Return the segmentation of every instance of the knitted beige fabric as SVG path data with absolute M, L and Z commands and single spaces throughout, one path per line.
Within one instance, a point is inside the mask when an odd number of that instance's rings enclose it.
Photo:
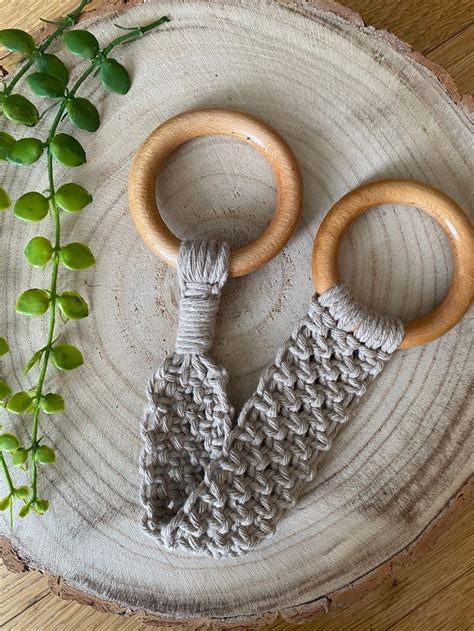
M 217 556 L 236 556 L 252 550 L 259 541 L 273 534 L 281 518 L 295 504 L 305 485 L 313 478 L 317 461 L 331 446 L 339 427 L 348 420 L 348 407 L 365 393 L 368 383 L 379 374 L 403 338 L 403 326 L 398 320 L 370 312 L 357 304 L 343 283 L 312 299 L 307 314 L 261 377 L 256 391 L 244 405 L 236 421 L 226 393 L 227 374 L 206 355 L 211 347 L 220 291 L 227 278 L 229 250 L 227 244 L 185 242 L 181 248 L 178 270 L 181 293 L 180 315 L 176 351 L 167 356 L 149 383 L 147 407 L 141 430 L 145 445 L 141 459 L 143 482 L 141 499 L 145 508 L 144 529 L 164 546 Z

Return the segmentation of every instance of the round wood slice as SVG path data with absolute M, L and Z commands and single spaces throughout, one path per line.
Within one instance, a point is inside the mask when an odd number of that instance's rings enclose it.
M 70 374 L 48 373 L 48 389 L 58 389 L 67 401 L 67 413 L 43 419 L 41 432 L 58 451 L 58 464 L 40 471 L 41 495 L 52 500 L 47 515 L 17 521 L 12 531 L 2 516 L 0 531 L 10 563 L 42 569 L 54 578 L 56 592 L 115 611 L 132 612 L 151 620 L 210 621 L 230 627 L 271 619 L 278 613 L 300 620 L 330 605 L 347 603 L 386 575 L 403 551 L 425 548 L 466 494 L 465 484 L 472 471 L 472 405 L 468 399 L 472 364 L 472 313 L 442 339 L 421 348 L 397 352 L 381 377 L 375 382 L 320 467 L 313 486 L 280 525 L 275 536 L 241 559 L 213 560 L 162 549 L 140 529 L 138 456 L 142 445 L 139 433 L 145 388 L 152 371 L 173 346 L 177 315 L 176 275 L 147 250 L 134 229 L 127 209 L 127 180 L 132 157 L 148 134 L 160 123 L 185 109 L 216 106 L 246 111 L 268 122 L 289 142 L 301 166 L 305 185 L 303 216 L 294 238 L 276 259 L 252 275 L 228 281 L 221 304 L 214 358 L 229 370 L 232 401 L 238 408 L 255 387 L 259 375 L 306 310 L 311 294 L 311 248 L 318 226 L 328 209 L 349 189 L 375 178 L 416 178 L 442 189 L 468 211 L 473 199 L 472 115 L 442 71 L 387 34 L 365 27 L 357 16 L 334 4 L 271 4 L 254 0 L 161 1 L 135 6 L 121 15 L 94 16 L 88 25 L 103 43 L 117 34 L 114 22 L 136 26 L 168 13 L 173 22 L 115 54 L 133 74 L 133 88 L 126 97 L 108 94 L 92 79 L 80 91 L 98 105 L 104 123 L 96 134 L 76 133 L 88 151 L 89 164 L 70 172 L 57 168 L 58 181 L 78 181 L 94 194 L 93 205 L 78 215 L 63 215 L 63 241 L 87 241 L 98 257 L 96 268 L 76 274 L 61 269 L 60 287 L 85 293 L 92 310 L 88 320 L 66 325 L 63 340 L 77 343 L 85 352 L 86 366 Z M 238 246 L 257 236 L 271 218 L 276 192 L 269 165 L 247 145 L 221 137 L 192 140 L 174 153 L 157 181 L 157 200 L 169 225 L 180 238 L 218 237 Z M 357 220 L 344 240 L 340 261 L 343 277 L 359 299 L 374 308 L 409 320 L 427 312 L 445 295 L 451 276 L 451 257 L 446 238 L 428 217 L 413 208 L 385 206 Z M 48 283 L 48 272 L 29 269 L 21 253 L 30 236 L 53 231 L 48 219 L 35 227 L 14 220 L 10 214 L 2 218 L 2 329 L 12 344 L 15 367 L 8 356 L 1 367 L 14 385 L 25 384 L 19 369 L 45 340 L 45 317 L 31 320 L 14 315 L 14 301 L 20 290 Z M 27 189 L 46 188 L 45 167 L 42 161 L 31 168 L 6 167 L 5 186 L 15 198 Z M 3 422 L 23 433 L 26 419 L 14 417 Z M 33 135 L 42 137 L 42 124 Z

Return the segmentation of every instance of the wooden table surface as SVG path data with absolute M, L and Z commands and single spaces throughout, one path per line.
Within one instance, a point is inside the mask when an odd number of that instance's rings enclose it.
M 327 615 L 298 627 L 282 621 L 267 628 L 281 631 L 290 629 L 335 631 L 352 630 L 468 631 L 474 629 L 474 507 L 467 505 L 451 527 L 422 559 L 406 567 L 394 565 L 390 577 L 362 600 L 345 609 L 332 609 Z M 367 24 L 391 31 L 427 57 L 443 66 L 452 76 L 462 93 L 474 91 L 474 32 L 472 0 L 399 0 L 395 3 L 384 0 L 346 0 L 345 4 L 361 14 Z M 12 574 L 0 563 L 0 629 L 63 630 L 136 630 L 150 628 L 137 621 L 99 612 L 87 606 L 61 600 L 49 592 L 47 579 L 37 572 Z M 0 28 L 13 27 L 34 30 L 40 25 L 39 18 L 55 19 L 76 5 L 76 0 L 0 0 Z M 92 6 L 103 4 L 107 0 L 93 0 Z

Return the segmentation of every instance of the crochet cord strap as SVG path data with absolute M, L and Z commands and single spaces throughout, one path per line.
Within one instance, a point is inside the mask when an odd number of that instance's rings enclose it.
M 365 393 L 368 383 L 377 376 L 403 338 L 403 326 L 398 320 L 368 311 L 356 303 L 345 286 L 340 284 L 311 300 L 308 312 L 260 378 L 256 391 L 245 404 L 236 420 L 226 393 L 227 374 L 206 355 L 211 345 L 220 291 L 226 280 L 229 251 L 225 244 L 184 242 L 178 264 L 181 300 L 176 351 L 168 356 L 150 381 L 142 434 L 145 444 L 141 460 L 143 478 L 142 499 L 145 508 L 144 525 L 146 531 L 167 547 L 220 556 L 240 555 L 254 548 L 257 543 L 273 533 L 282 517 L 295 503 L 314 474 L 317 461 L 331 446 L 339 427 L 348 420 L 348 407 Z

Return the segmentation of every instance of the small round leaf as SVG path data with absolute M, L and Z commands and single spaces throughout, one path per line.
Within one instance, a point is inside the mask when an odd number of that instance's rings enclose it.
M 124 95 L 129 91 L 131 83 L 128 73 L 124 66 L 122 65 L 114 59 L 107 59 L 100 65 L 100 79 L 104 87 L 113 92 Z
M 63 370 L 65 371 L 74 369 L 82 365 L 84 361 L 82 354 L 77 348 L 69 344 L 61 344 L 54 347 L 52 354 L 52 359 L 53 363 L 59 370 Z
M 46 445 L 40 445 L 35 453 L 35 460 L 41 464 L 45 465 L 54 464 L 56 459 L 54 450 Z
M 11 201 L 9 196 L 7 192 L 1 187 L 0 188 L 0 211 L 4 211 L 8 209 L 11 205 Z
M 25 291 L 19 297 L 16 304 L 16 311 L 24 315 L 33 316 L 39 316 L 45 313 L 49 309 L 50 298 L 48 293 L 42 289 L 33 288 Z
M 41 398 L 40 405 L 41 409 L 47 414 L 53 414 L 63 412 L 65 408 L 64 398 L 61 395 L 53 393 L 48 393 Z
M 65 267 L 72 270 L 80 270 L 85 269 L 95 264 L 95 259 L 90 249 L 87 245 L 81 243 L 73 242 L 61 248 L 59 256 Z
M 65 408 L 64 398 L 61 395 L 53 393 L 48 393 L 41 398 L 40 405 L 41 409 L 47 414 L 51 414 L 63 412 Z
M 13 466 L 18 467 L 23 465 L 26 461 L 28 457 L 28 450 L 24 448 L 20 447 L 11 453 L 11 461 L 13 465 Z
M 53 247 L 49 239 L 39 236 L 30 240 L 25 248 L 24 253 L 28 261 L 33 267 L 40 268 L 44 267 L 51 259 L 53 251 Z
M 35 42 L 31 35 L 24 31 L 19 29 L 2 29 L 0 32 L 0 44 L 9 50 L 31 56 L 35 49 Z
M 6 160 L 8 154 L 11 147 L 15 142 L 15 138 L 6 132 L 0 131 L 0 160 Z
M 53 155 L 58 162 L 67 167 L 76 167 L 86 163 L 86 155 L 84 150 L 80 143 L 75 138 L 68 134 L 61 133 L 56 135 L 55 135 L 50 144 L 50 149 Z
M 20 518 L 23 518 L 27 516 L 30 511 L 30 504 L 25 504 L 20 510 L 18 514 Z
M 99 51 L 99 43 L 93 34 L 87 31 L 78 29 L 72 31 L 66 32 L 63 37 L 65 46 L 70 52 L 77 56 L 84 58 L 91 59 L 95 57 Z
M 29 487 L 27 486 L 21 486 L 17 488 L 16 488 L 13 494 L 16 498 L 21 499 L 25 499 L 28 497 L 29 493 Z
M 33 507 L 36 513 L 40 515 L 42 515 L 48 510 L 49 506 L 49 501 L 45 499 L 37 499 L 34 504 Z
M 38 71 L 44 73 L 53 77 L 60 81 L 63 86 L 67 85 L 69 78 L 69 74 L 67 68 L 60 58 L 52 54 L 46 53 L 42 53 L 38 58 L 36 62 L 36 67 Z
M 92 197 L 88 191 L 80 185 L 73 183 L 68 183 L 61 186 L 56 192 L 54 198 L 58 206 L 69 212 L 77 212 L 81 210 L 86 206 L 92 202 Z
M 3 103 L 3 111 L 8 119 L 15 123 L 31 127 L 37 125 L 39 118 L 39 114 L 35 105 L 25 97 L 19 94 L 12 94 L 5 99 Z
M 42 141 L 36 138 L 24 138 L 15 142 L 11 147 L 7 157 L 8 161 L 22 165 L 28 165 L 32 164 L 39 159 L 43 152 L 44 148 Z
M 16 450 L 16 449 L 21 446 L 16 436 L 10 433 L 4 433 L 0 435 L 0 451 L 12 452 Z
M 74 320 L 81 319 L 87 317 L 89 313 L 88 306 L 85 300 L 76 292 L 64 291 L 58 298 L 58 304 L 61 311 L 65 317 Z
M 25 412 L 31 404 L 32 398 L 28 393 L 24 391 L 20 391 L 11 396 L 7 404 L 6 409 L 10 412 L 17 414 L 20 414 Z
M 4 511 L 5 510 L 10 506 L 11 502 L 11 495 L 9 495 L 5 497 L 0 499 L 0 511 Z
M 25 221 L 34 222 L 40 221 L 47 215 L 49 207 L 48 199 L 40 193 L 36 192 L 28 192 L 21 196 L 16 202 L 14 206 L 14 214 L 16 217 Z
M 37 72 L 30 74 L 27 78 L 27 82 L 30 88 L 35 95 L 42 98 L 59 98 L 63 97 L 65 88 L 62 82 L 49 74 L 42 72 Z
M 0 380 L 0 401 L 2 401 L 6 399 L 11 393 L 12 392 L 11 388 L 6 381 L 2 380 Z
M 71 122 L 80 129 L 86 130 L 94 133 L 100 126 L 100 119 L 98 111 L 91 101 L 84 98 L 78 97 L 68 101 L 67 105 L 67 109 Z
M 8 353 L 9 351 L 9 346 L 7 342 L 4 338 L 0 336 L 0 356 L 2 356 Z

